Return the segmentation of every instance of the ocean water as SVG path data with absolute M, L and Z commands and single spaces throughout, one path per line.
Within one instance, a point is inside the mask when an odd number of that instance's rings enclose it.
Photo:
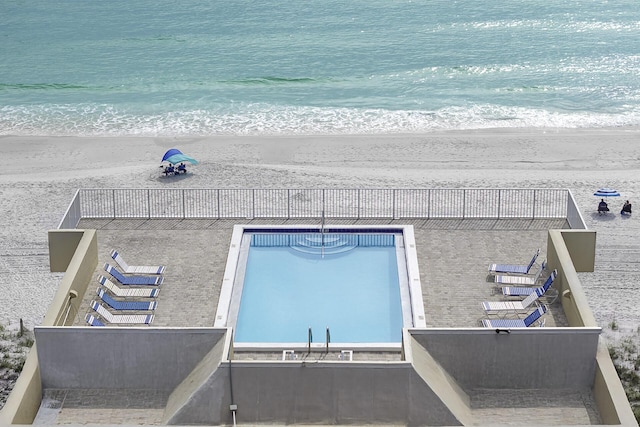
M 498 127 L 595 127 L 640 125 L 640 9 L 636 0 L 407 0 L 225 1 L 112 0 L 104 2 L 75 0 L 0 1 L 0 135 L 135 135 L 154 136 L 409 133 L 448 129 L 472 129 Z

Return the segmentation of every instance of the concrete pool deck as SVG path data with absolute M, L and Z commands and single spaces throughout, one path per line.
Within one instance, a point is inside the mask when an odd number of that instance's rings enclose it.
M 326 225 L 412 225 L 414 230 L 427 327 L 443 328 L 478 327 L 484 315 L 481 301 L 502 300 L 501 295 L 495 295 L 493 283 L 487 281 L 488 265 L 495 262 L 527 264 L 536 248 L 541 248 L 539 262 L 545 259 L 548 229 L 567 228 L 566 221 L 557 219 L 545 220 L 458 220 L 368 220 L 328 220 Z M 109 254 L 112 249 L 120 251 L 130 265 L 167 265 L 152 326 L 186 327 L 213 327 L 234 224 L 318 225 L 306 220 L 139 220 L 107 220 L 83 219 L 77 228 L 93 228 L 98 230 L 98 266 L 94 276 L 105 275 L 103 263 L 114 263 Z M 84 314 L 92 312 L 88 304 L 96 298 L 97 280 L 89 286 L 73 325 L 84 325 Z M 547 326 L 568 326 L 559 304 L 552 304 L 546 318 Z

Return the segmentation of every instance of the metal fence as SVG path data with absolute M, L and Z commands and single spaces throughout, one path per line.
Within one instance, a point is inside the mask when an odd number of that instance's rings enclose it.
M 572 228 L 586 228 L 571 193 L 566 189 L 80 189 L 76 193 L 61 223 L 59 228 L 75 228 L 82 218 L 100 218 L 121 219 L 125 218 L 168 219 L 278 218 L 289 219 L 301 218 L 408 219 L 447 219 L 488 218 L 492 219 L 519 218 L 539 219 L 546 218 L 573 218 Z

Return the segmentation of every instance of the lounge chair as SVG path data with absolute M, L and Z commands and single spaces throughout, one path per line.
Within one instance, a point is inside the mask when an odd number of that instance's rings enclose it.
M 522 274 L 528 274 L 531 268 L 535 263 L 540 252 L 540 249 L 537 249 L 528 265 L 499 264 L 491 264 L 489 267 L 489 273 L 492 274 L 499 273 Z
M 123 259 L 119 252 L 115 250 L 111 250 L 111 256 L 122 270 L 124 273 L 131 274 L 161 274 L 165 271 L 165 266 L 132 266 L 127 264 Z
M 152 314 L 113 314 L 98 302 L 94 300 L 91 303 L 91 308 L 99 314 L 103 319 L 109 323 L 118 324 L 149 324 L 153 321 L 154 315 Z
M 540 297 L 544 296 L 552 285 L 557 275 L 557 270 L 554 270 L 542 286 L 538 287 L 502 287 L 502 294 L 506 297 L 524 297 L 528 296 L 533 293 L 535 293 Z
M 532 286 L 536 284 L 541 277 L 543 272 L 546 268 L 546 261 L 543 261 L 539 269 L 535 275 L 521 275 L 499 274 L 494 275 L 494 282 L 498 284 L 510 284 L 524 286 Z
M 135 311 L 140 310 L 153 310 L 158 306 L 156 301 L 147 302 L 141 301 L 117 301 L 107 294 L 103 288 L 97 288 L 97 293 L 101 300 L 113 309 L 116 310 L 131 310 Z
M 85 318 L 86 322 L 91 326 L 93 326 L 104 327 L 105 325 L 101 320 L 94 316 L 90 314 L 87 314 Z
M 538 321 L 539 326 L 544 326 L 544 319 L 538 320 L 546 313 L 547 309 L 546 305 L 541 305 L 524 319 L 483 319 L 482 323 L 484 327 L 497 328 L 517 328 L 521 327 L 526 328 Z
M 106 263 L 103 269 L 107 272 L 113 277 L 120 283 L 124 285 L 161 285 L 163 278 L 162 276 L 155 277 L 151 276 L 126 276 L 120 272 L 114 267 Z
M 129 288 L 121 288 L 112 282 L 107 278 L 99 274 L 98 278 L 98 282 L 111 292 L 114 295 L 118 297 L 130 297 L 153 298 L 157 297 L 159 293 L 159 289 L 154 287 L 155 288 Z
M 537 301 L 539 297 L 537 293 L 532 293 L 523 300 L 519 301 L 486 301 L 482 303 L 483 308 L 487 314 L 516 313 L 527 312 L 529 307 Z

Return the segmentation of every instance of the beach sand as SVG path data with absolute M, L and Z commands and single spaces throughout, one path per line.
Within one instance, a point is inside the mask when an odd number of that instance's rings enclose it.
M 580 274 L 597 320 L 604 328 L 614 320 L 623 330 L 636 330 L 640 319 L 637 303 L 640 299 L 640 217 L 621 218 L 618 212 L 625 198 L 640 208 L 640 130 L 627 128 L 587 130 L 495 130 L 442 132 L 418 135 L 240 137 L 222 136 L 181 138 L 89 137 L 0 137 L 0 149 L 7 160 L 0 171 L 0 193 L 3 206 L 0 260 L 0 324 L 15 326 L 21 317 L 29 329 L 41 322 L 62 275 L 48 271 L 47 230 L 57 228 L 77 188 L 567 188 L 572 191 L 590 228 L 598 231 L 596 272 Z M 188 175 L 167 178 L 161 174 L 160 161 L 165 151 L 174 147 L 199 160 L 200 165 L 190 166 Z M 602 186 L 614 187 L 622 193 L 622 198 L 609 201 L 613 214 L 604 219 L 595 213 L 597 201 L 592 192 Z

